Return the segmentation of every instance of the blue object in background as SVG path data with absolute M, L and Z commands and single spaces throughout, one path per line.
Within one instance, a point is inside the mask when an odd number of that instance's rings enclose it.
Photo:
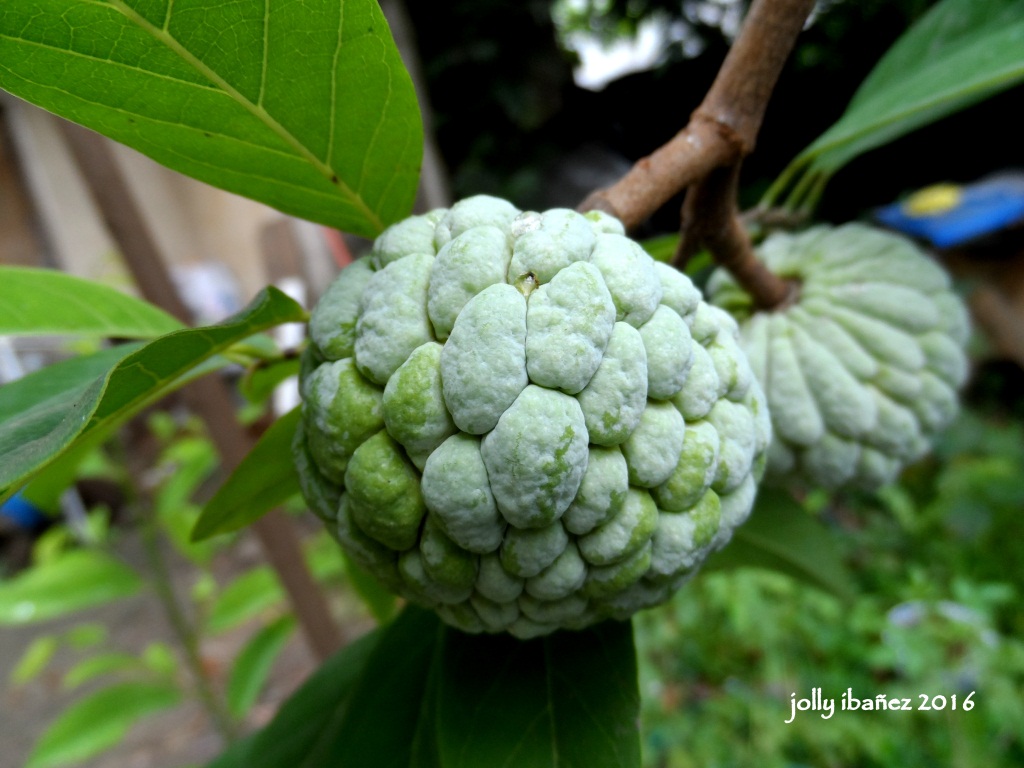
M 12 524 L 17 529 L 28 531 L 34 530 L 44 524 L 48 519 L 46 515 L 34 505 L 18 493 L 0 505 L 0 518 Z
M 969 185 L 938 184 L 918 191 L 905 200 L 876 210 L 875 217 L 881 223 L 900 232 L 927 240 L 936 247 L 944 249 L 960 246 L 978 238 L 997 233 L 1016 224 L 1024 224 L 1024 173 L 1014 172 L 990 177 Z

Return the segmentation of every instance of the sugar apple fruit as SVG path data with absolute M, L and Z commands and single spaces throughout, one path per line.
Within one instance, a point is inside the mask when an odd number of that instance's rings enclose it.
M 687 277 L 655 261 L 608 215 L 559 209 L 524 213 L 501 199 L 480 196 L 393 225 L 376 240 L 370 255 L 345 268 L 314 309 L 301 381 L 304 414 L 294 445 L 305 496 L 351 557 L 402 597 L 436 609 L 445 621 L 467 631 L 509 632 L 523 638 L 621 617 L 665 600 L 749 514 L 771 431 L 763 396 L 738 342 L 736 322 L 704 301 Z
M 952 291 L 947 273 L 907 238 L 862 224 L 836 227 L 819 226 L 798 234 L 778 233 L 767 238 L 758 253 L 773 273 L 799 282 L 798 300 L 774 312 L 755 311 L 750 298 L 724 270 L 715 271 L 707 286 L 708 299 L 739 318 L 742 344 L 767 397 L 775 436 L 768 453 L 768 479 L 793 479 L 832 489 L 850 485 L 870 489 L 892 481 L 904 466 L 927 452 L 932 437 L 951 422 L 958 409 L 957 391 L 968 373 L 964 348 L 969 331 L 966 308 Z

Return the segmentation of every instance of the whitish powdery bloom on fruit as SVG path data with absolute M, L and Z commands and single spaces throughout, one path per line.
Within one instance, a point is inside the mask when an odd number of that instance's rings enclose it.
M 927 453 L 932 437 L 951 422 L 958 408 L 957 391 L 968 375 L 964 348 L 969 331 L 965 306 L 951 290 L 948 275 L 909 239 L 860 224 L 850 224 L 837 228 L 817 227 L 797 235 L 773 234 L 758 251 L 771 272 L 799 282 L 799 299 L 792 305 L 770 313 L 755 312 L 750 299 L 727 273 L 719 269 L 708 283 L 709 299 L 739 317 L 742 343 L 754 372 L 766 391 L 775 437 L 768 453 L 768 476 L 780 479 L 796 479 L 829 489 L 849 485 L 871 489 L 893 480 L 905 465 Z
M 736 324 L 727 314 L 704 303 L 688 277 L 652 260 L 608 215 L 561 209 L 522 213 L 503 200 L 480 196 L 393 225 L 378 238 L 370 256 L 345 269 L 313 312 L 302 378 L 303 420 L 293 445 L 303 490 L 312 509 L 324 518 L 350 556 L 397 593 L 436 610 L 448 622 L 466 631 L 509 632 L 523 638 L 621 617 L 666 600 L 749 514 L 771 430 L 763 395 L 738 344 Z

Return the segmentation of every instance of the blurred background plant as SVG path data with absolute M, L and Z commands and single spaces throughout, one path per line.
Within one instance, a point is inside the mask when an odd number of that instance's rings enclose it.
M 848 570 L 854 597 L 846 599 L 781 573 L 750 569 L 708 571 L 679 592 L 669 605 L 642 614 L 635 623 L 641 663 L 645 764 L 653 768 L 687 768 L 691 766 L 965 766 L 1016 766 L 1024 759 L 1024 628 L 1019 608 L 1024 577 L 1019 541 L 1024 529 L 1020 513 L 1024 506 L 1024 432 L 1020 423 L 976 407 L 965 412 L 947 434 L 931 460 L 910 469 L 902 481 L 872 497 L 843 495 L 828 499 L 812 493 L 804 501 L 806 514 L 822 516 Z M 839 697 L 850 688 L 859 699 L 883 695 L 911 699 L 915 711 L 839 711 Z M 808 699 L 815 686 L 837 701 L 835 715 L 823 720 L 817 712 L 798 713 L 791 725 L 791 695 Z M 972 711 L 919 711 L 920 695 L 964 698 L 974 690 Z M 808 550 L 803 556 L 813 564 L 820 554 Z
M 7 699 L 14 702 L 32 682 L 74 693 L 67 708 L 44 727 L 24 768 L 79 764 L 119 744 L 138 721 L 190 701 L 199 704 L 223 744 L 231 744 L 252 722 L 252 711 L 266 687 L 274 665 L 295 633 L 296 622 L 274 569 L 247 553 L 237 534 L 193 542 L 190 535 L 219 471 L 219 460 L 201 422 L 182 409 L 154 411 L 134 433 L 93 452 L 78 468 L 78 485 L 103 483 L 116 508 L 101 504 L 91 507 L 80 530 L 57 518 L 34 541 L 29 566 L 0 584 L 0 626 L 40 628 L 9 670 Z M 320 526 L 308 527 L 303 537 L 306 562 L 319 583 L 334 594 L 333 606 L 353 632 L 372 626 L 373 616 L 345 585 L 344 564 L 332 539 Z M 123 620 L 99 622 L 93 611 L 98 608 L 133 599 L 157 602 L 159 620 L 147 629 L 154 640 L 136 648 L 117 635 L 126 628 Z M 293 500 L 291 514 L 301 514 L 305 507 Z M 308 664 L 299 653 L 299 671 Z M 60 631 L 46 631 L 56 623 Z

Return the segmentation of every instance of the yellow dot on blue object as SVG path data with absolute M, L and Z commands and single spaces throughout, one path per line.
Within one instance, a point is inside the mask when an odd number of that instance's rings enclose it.
M 947 183 L 932 185 L 916 192 L 906 199 L 902 207 L 904 214 L 911 216 L 929 216 L 945 213 L 957 207 L 962 199 L 962 191 L 958 185 Z

